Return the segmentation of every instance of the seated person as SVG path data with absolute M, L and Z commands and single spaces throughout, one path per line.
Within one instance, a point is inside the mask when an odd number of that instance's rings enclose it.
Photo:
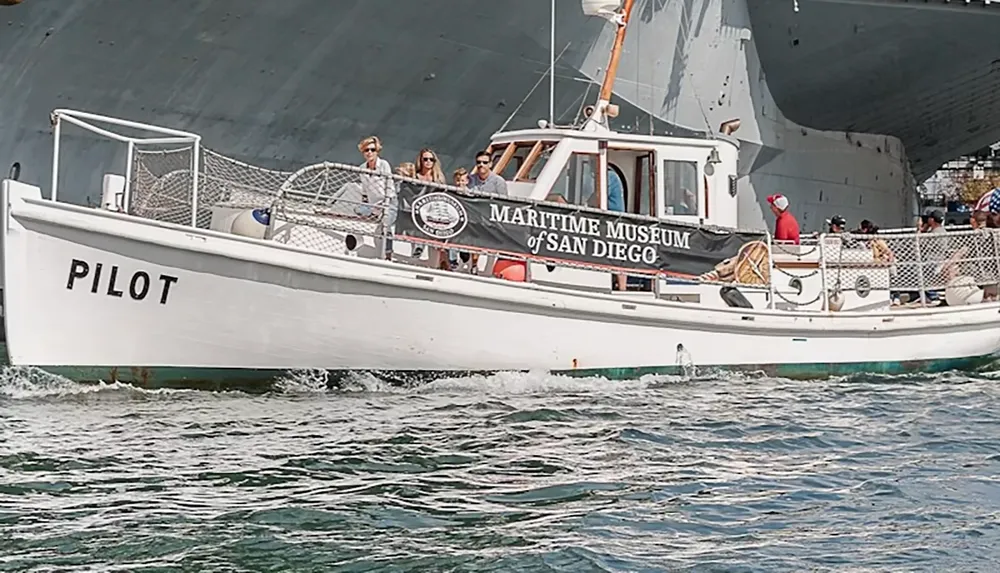
M 680 203 L 674 205 L 674 215 L 697 216 L 698 214 L 697 198 L 694 192 L 687 188 L 682 188 L 682 199 Z

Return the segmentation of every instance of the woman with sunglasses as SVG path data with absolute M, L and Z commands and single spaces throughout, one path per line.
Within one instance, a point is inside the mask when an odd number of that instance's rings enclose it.
M 375 174 L 364 173 L 360 175 L 362 203 L 378 203 L 386 200 L 390 201 L 395 198 L 394 187 L 391 180 L 392 170 L 389 162 L 379 156 L 383 146 L 377 136 L 371 136 L 364 139 L 359 143 L 358 148 L 364 158 L 364 162 L 360 167 L 377 173 Z M 368 215 L 372 212 L 371 207 L 367 207 Z
M 445 184 L 446 180 L 438 157 L 434 151 L 428 148 L 424 148 L 419 152 L 417 160 L 417 179 L 428 182 Z
M 446 184 L 446 180 L 438 157 L 434 151 L 428 148 L 424 148 L 419 153 L 417 157 L 417 178 L 428 183 Z M 436 257 L 436 266 L 442 270 L 452 270 L 457 266 L 457 262 L 451 250 L 432 248 L 430 252 L 433 259 Z

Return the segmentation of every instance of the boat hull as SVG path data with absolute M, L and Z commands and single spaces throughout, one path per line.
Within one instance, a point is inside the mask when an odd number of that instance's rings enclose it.
M 795 378 L 870 371 L 888 373 L 975 367 L 1000 350 L 1000 306 L 993 304 L 887 313 L 819 313 L 710 308 L 687 304 L 583 292 L 415 268 L 390 262 L 310 252 L 274 243 L 171 225 L 103 211 L 42 200 L 36 187 L 5 183 L 4 274 L 11 278 L 4 291 L 8 353 L 12 365 L 38 367 L 73 378 L 161 383 L 218 378 L 266 379 L 290 370 L 381 371 L 402 379 L 448 372 L 543 371 L 624 379 L 647 373 L 679 373 L 690 367 L 762 371 Z

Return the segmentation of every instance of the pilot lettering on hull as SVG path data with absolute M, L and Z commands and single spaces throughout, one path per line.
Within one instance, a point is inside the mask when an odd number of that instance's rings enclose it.
M 178 282 L 178 277 L 159 273 L 158 280 L 160 284 L 157 289 L 151 274 L 141 270 L 133 272 L 129 278 L 128 273 L 122 273 L 118 265 L 111 265 L 107 270 L 102 262 L 92 265 L 84 260 L 72 259 L 70 266 L 67 284 L 67 290 L 73 290 L 80 285 L 88 285 L 91 293 L 97 294 L 101 292 L 107 296 L 123 298 L 126 293 L 134 301 L 144 301 L 152 293 L 158 296 L 159 304 L 166 305 L 168 301 L 172 285 Z M 87 277 L 91 277 L 89 281 L 84 281 Z

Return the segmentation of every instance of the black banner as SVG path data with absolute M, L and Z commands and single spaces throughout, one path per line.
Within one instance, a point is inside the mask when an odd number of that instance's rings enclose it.
M 537 202 L 454 191 L 402 182 L 399 187 L 399 214 L 395 224 L 395 236 L 416 241 L 506 253 L 542 260 L 575 262 L 647 273 L 706 278 L 762 285 L 767 276 L 767 249 L 765 233 L 728 232 L 603 211 L 582 210 L 574 206 Z

